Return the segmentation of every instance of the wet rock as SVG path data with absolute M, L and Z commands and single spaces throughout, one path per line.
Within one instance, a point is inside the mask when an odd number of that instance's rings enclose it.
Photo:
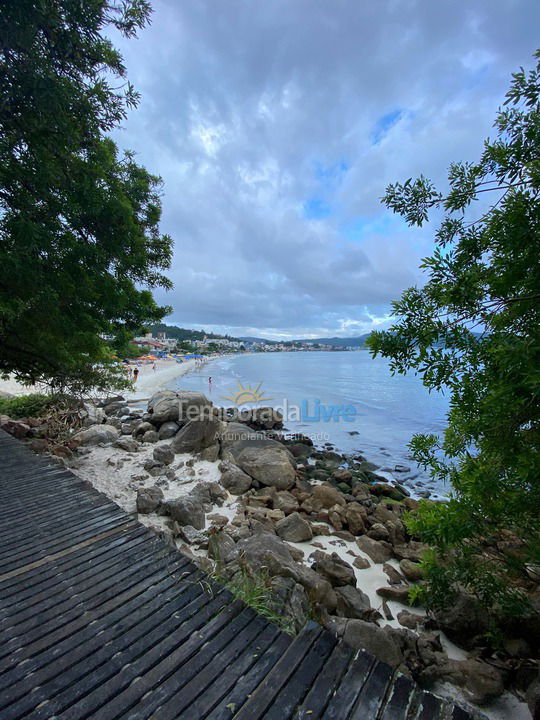
M 136 504 L 138 513 L 144 514 L 148 514 L 156 511 L 163 500 L 163 493 L 161 489 L 157 487 L 153 487 L 149 488 L 139 488 L 137 491 Z
M 161 445 L 153 449 L 153 458 L 158 462 L 164 465 L 168 465 L 172 463 L 175 459 L 175 455 L 170 446 L 166 445 Z
M 313 536 L 310 524 L 297 512 L 294 512 L 276 523 L 276 532 L 283 540 L 293 542 L 301 542 L 311 540 Z
M 356 542 L 360 550 L 366 554 L 375 563 L 383 563 L 388 561 L 393 556 L 392 548 L 388 543 L 375 540 L 365 535 L 364 535 L 356 539 Z

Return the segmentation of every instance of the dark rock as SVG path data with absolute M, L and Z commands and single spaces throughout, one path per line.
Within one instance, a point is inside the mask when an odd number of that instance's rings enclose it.
M 388 577 L 390 585 L 400 585 L 404 583 L 404 579 L 402 575 L 391 565 L 388 563 L 383 564 L 383 570 Z
M 175 457 L 174 453 L 169 445 L 161 445 L 153 449 L 153 457 L 156 461 L 161 463 L 165 465 L 169 465 L 174 461 Z
M 328 483 L 324 483 L 315 487 L 313 490 L 313 499 L 319 502 L 321 507 L 329 509 L 336 505 L 340 505 L 345 506 L 347 503 L 342 493 Z
M 485 633 L 488 629 L 488 618 L 477 599 L 470 595 L 460 594 L 450 602 L 446 609 L 435 611 L 435 619 L 439 628 L 444 631 L 453 642 L 465 648 L 471 648 L 474 644 L 476 637 Z
M 449 659 L 439 664 L 430 666 L 421 675 L 421 680 L 430 683 L 436 680 L 445 681 L 463 688 L 468 699 L 474 703 L 482 705 L 500 696 L 504 691 L 503 675 L 498 669 L 486 663 L 471 659 L 461 661 Z
M 410 560 L 406 559 L 402 559 L 399 564 L 400 568 L 407 579 L 413 582 L 419 581 L 423 579 L 424 575 L 422 568 L 419 564 L 415 563 Z
M 198 420 L 207 419 L 210 415 L 212 404 L 210 400 L 201 393 L 194 391 L 181 391 L 177 392 L 168 390 L 163 390 L 154 394 L 150 399 L 148 403 L 148 413 L 151 417 L 151 422 L 156 425 L 160 425 L 166 422 L 181 420 Z
M 164 440 L 169 439 L 175 436 L 179 429 L 179 424 L 174 421 L 168 421 L 163 423 L 159 429 L 159 439 Z
M 205 528 L 205 517 L 203 505 L 200 501 L 187 497 L 168 501 L 166 504 L 167 513 L 182 526 L 186 525 L 190 525 L 196 529 L 201 530 Z
M 378 541 L 388 541 L 390 537 L 389 533 L 386 527 L 381 523 L 374 523 L 371 527 L 367 533 L 368 537 Z
M 137 507 L 137 513 L 146 514 L 154 512 L 157 510 L 163 500 L 163 493 L 161 489 L 157 487 L 153 487 L 149 488 L 139 488 L 137 491 L 136 503 Z
M 278 491 L 273 499 L 273 505 L 274 509 L 282 510 L 286 516 L 290 514 L 297 511 L 299 507 L 298 501 L 294 495 L 287 491 Z
M 120 437 L 117 441 L 113 443 L 113 447 L 117 448 L 130 453 L 134 453 L 139 451 L 140 445 L 136 440 L 125 437 Z
M 395 668 L 403 663 L 403 655 L 399 646 L 388 631 L 384 628 L 379 627 L 375 624 L 361 619 L 351 619 L 331 618 L 327 625 L 328 629 L 333 631 L 349 645 L 356 649 L 362 649 L 374 655 L 380 660 Z
M 158 442 L 159 438 L 158 433 L 154 430 L 147 430 L 143 435 L 141 439 L 142 443 L 154 443 Z
M 110 444 L 119 438 L 119 430 L 109 424 L 100 424 L 98 425 L 94 425 L 73 435 L 71 439 L 75 447 L 80 445 L 89 446 L 87 445 Z
M 359 569 L 366 569 L 370 567 L 370 564 L 368 560 L 360 556 L 355 558 L 353 562 L 353 566 Z
M 193 420 L 187 421 L 174 437 L 171 443 L 171 449 L 176 453 L 199 452 L 215 444 L 220 430 L 220 421 L 213 419 Z
M 328 554 L 317 549 L 311 556 L 315 561 L 312 566 L 312 568 L 330 582 L 332 586 L 336 587 L 346 585 L 356 586 L 356 577 L 353 568 L 336 553 Z
M 148 422 L 141 422 L 134 427 L 132 434 L 135 439 L 140 439 L 146 432 L 155 430 L 154 426 Z
M 209 446 L 203 449 L 200 453 L 200 459 L 210 462 L 215 462 L 219 458 L 220 448 L 219 443 L 214 444 Z
M 397 618 L 398 622 L 403 626 L 414 631 L 422 621 L 422 617 L 406 610 L 403 610 L 398 613 Z
M 235 465 L 228 462 L 223 462 L 220 467 L 222 473 L 220 481 L 223 487 L 227 489 L 231 494 L 240 495 L 246 492 L 251 488 L 252 482 L 252 478 Z
M 188 525 L 183 526 L 178 526 L 178 530 L 177 533 L 179 537 L 190 545 L 195 544 L 202 547 L 207 547 L 209 543 L 208 536 L 207 538 L 206 534 Z
M 346 505 L 345 518 L 350 531 L 354 535 L 361 535 L 365 533 L 365 520 L 367 517 L 367 512 L 365 508 L 357 502 L 351 502 Z
M 216 561 L 219 566 L 221 564 L 226 565 L 238 558 L 238 550 L 234 541 L 230 536 L 230 535 L 223 531 L 218 531 L 216 532 L 211 532 L 209 538 L 208 555 Z
M 403 604 L 408 605 L 408 600 L 409 586 L 387 586 L 376 589 L 377 594 L 382 597 L 386 599 L 395 601 Z
M 368 596 L 360 590 L 349 585 L 334 588 L 337 600 L 337 615 L 342 617 L 362 619 L 367 620 L 371 620 L 373 615 L 373 610 Z

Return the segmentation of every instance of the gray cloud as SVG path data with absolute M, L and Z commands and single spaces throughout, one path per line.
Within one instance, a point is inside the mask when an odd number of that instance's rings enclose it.
M 115 137 L 122 146 L 136 150 L 142 163 L 165 179 L 163 229 L 175 238 L 174 264 L 171 273 L 176 289 L 157 298 L 175 307 L 169 322 L 231 332 L 283 336 L 361 333 L 386 320 L 391 302 L 405 287 L 422 281 L 417 262 L 432 248 L 433 228 L 409 230 L 379 204 L 387 183 L 423 172 L 441 183 L 451 160 L 476 159 L 509 83 L 510 75 L 520 64 L 529 65 L 536 45 L 540 8 L 535 0 L 476 0 L 458 5 L 450 0 L 382 0 L 378 3 L 361 3 L 350 0 L 279 0 L 247 3 L 243 0 L 155 0 L 154 23 L 133 42 L 113 37 L 125 57 L 129 76 L 142 94 L 142 102 Z

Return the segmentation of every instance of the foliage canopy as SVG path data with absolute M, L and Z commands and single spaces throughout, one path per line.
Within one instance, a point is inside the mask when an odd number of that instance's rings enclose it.
M 169 309 L 156 305 L 150 290 L 171 285 L 163 273 L 170 265 L 172 240 L 159 232 L 161 180 L 137 164 L 130 152 L 122 156 L 107 134 L 125 118 L 128 109 L 137 105 L 138 95 L 127 80 L 122 58 L 103 32 L 114 28 L 130 38 L 149 21 L 151 10 L 147 0 L 41 0 L 5 0 L 0 15 L 0 373 L 12 373 L 23 382 L 41 381 L 72 388 L 105 387 L 120 379 L 109 348 L 122 347 L 139 326 L 160 320 Z
M 423 503 L 417 516 L 409 520 L 410 527 L 435 548 L 426 563 L 429 573 L 427 600 L 441 605 L 459 584 L 479 596 L 486 606 L 510 613 L 522 610 L 520 583 L 525 582 L 527 565 L 540 563 L 540 50 L 535 69 L 515 73 L 504 104 L 495 121 L 496 138 L 485 142 L 482 155 L 477 163 L 455 163 L 449 168 L 449 190 L 441 194 L 426 177 L 388 186 L 383 202 L 411 225 L 421 226 L 436 208 L 443 212 L 433 255 L 422 262 L 428 277 L 425 286 L 409 288 L 392 307 L 397 320 L 389 331 L 373 333 L 368 342 L 371 352 L 389 358 L 393 373 L 418 372 L 429 390 L 449 389 L 450 403 L 447 428 L 441 441 L 435 436 L 414 436 L 411 445 L 415 459 L 430 469 L 433 476 L 452 485 L 449 503 Z M 484 211 L 476 209 L 487 196 L 493 201 Z M 489 548 L 496 545 L 499 551 L 495 559 Z

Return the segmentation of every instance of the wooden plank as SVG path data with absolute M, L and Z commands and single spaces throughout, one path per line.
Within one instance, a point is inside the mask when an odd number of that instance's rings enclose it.
M 327 720 L 344 720 L 349 717 L 357 698 L 365 683 L 375 662 L 374 657 L 363 651 L 359 651 L 356 655 L 328 704 L 323 717 Z
M 351 720 L 363 720 L 368 717 L 377 718 L 389 691 L 394 674 L 394 670 L 388 665 L 382 662 L 376 662 L 371 671 L 369 677 L 360 691 L 350 716 Z
M 309 623 L 293 641 L 285 653 L 268 675 L 254 692 L 248 701 L 244 704 L 235 717 L 235 720 L 255 720 L 266 716 L 265 714 L 288 679 L 290 675 L 300 664 L 311 647 L 320 637 L 322 633 L 322 628 L 314 623 Z
M 412 707 L 415 695 L 415 685 L 410 679 L 403 675 L 398 673 L 395 678 L 392 688 L 383 711 L 379 720 L 406 720 L 409 716 L 409 711 Z
M 441 700 L 430 693 L 423 691 L 419 698 L 419 704 L 417 712 L 414 716 L 414 720 L 444 720 L 444 705 Z
M 343 675 L 350 664 L 355 651 L 343 643 L 336 645 L 317 678 L 304 700 L 297 710 L 294 716 L 297 720 L 316 720 L 324 717 L 324 712 L 330 698 L 339 684 Z

